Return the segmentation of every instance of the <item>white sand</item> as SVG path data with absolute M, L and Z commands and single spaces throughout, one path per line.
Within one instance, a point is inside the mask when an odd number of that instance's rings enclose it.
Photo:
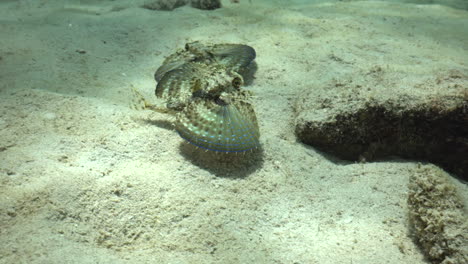
M 332 53 L 345 61 L 357 62 L 353 67 L 363 68 L 384 64 L 392 57 L 390 67 L 439 70 L 440 65 L 466 72 L 468 68 L 468 12 L 441 5 L 421 5 L 393 2 L 319 2 L 295 1 L 241 0 L 241 4 L 224 3 L 224 8 L 213 11 L 200 11 L 186 6 L 167 13 L 137 8 L 143 1 L 42 1 L 1 1 L 0 6 L 0 263 L 337 263 L 427 263 L 409 235 L 406 206 L 408 177 L 419 164 L 414 161 L 390 160 L 383 162 L 356 164 L 340 161 L 296 142 L 294 131 L 294 104 L 297 97 L 324 82 L 348 73 L 351 67 L 334 68 L 327 59 Z M 226 43 L 230 42 L 248 44 L 256 49 L 258 69 L 254 83 L 246 88 L 256 94 L 255 107 L 260 124 L 263 153 L 256 155 L 239 155 L 232 157 L 200 152 L 184 142 L 171 128 L 171 118 L 162 114 L 132 109 L 131 86 L 153 99 L 154 86 L 153 73 L 168 54 L 192 40 Z M 404 63 L 412 62 L 414 67 L 397 65 L 399 55 Z M 466 194 L 468 190 L 462 183 L 459 188 Z

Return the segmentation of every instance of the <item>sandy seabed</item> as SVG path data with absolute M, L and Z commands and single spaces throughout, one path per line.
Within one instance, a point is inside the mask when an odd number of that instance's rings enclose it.
M 298 142 L 294 134 L 294 110 L 297 100 L 310 89 L 320 89 L 322 83 L 349 73 L 355 68 L 370 68 L 378 65 L 408 69 L 408 79 L 412 72 L 445 70 L 453 68 L 466 73 L 468 58 L 468 11 L 451 6 L 379 1 L 341 2 L 251 0 L 235 4 L 225 0 L 223 9 L 204 11 L 185 6 L 171 11 L 157 11 L 141 8 L 142 1 L 42 1 L 1 1 L 0 6 L 0 263 L 340 263 L 429 263 L 410 236 L 407 213 L 408 178 L 421 165 L 416 161 L 393 159 L 370 163 L 352 163 L 340 160 Z M 164 58 L 188 42 L 197 40 L 212 43 L 242 43 L 256 48 L 258 69 L 253 83 L 245 88 L 255 94 L 253 100 L 260 126 L 262 150 L 254 153 L 229 155 L 201 151 L 184 142 L 172 129 L 172 116 L 133 108 L 132 89 L 136 89 L 152 100 L 155 86 L 153 74 Z M 468 189 L 463 183 L 456 183 L 466 198 Z M 337 57 L 343 61 L 338 65 L 330 59 Z

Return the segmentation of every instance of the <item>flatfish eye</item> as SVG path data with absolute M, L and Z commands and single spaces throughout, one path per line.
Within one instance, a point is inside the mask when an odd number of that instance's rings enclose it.
M 235 77 L 232 82 L 232 86 L 237 89 L 240 89 L 241 86 L 243 82 L 242 82 L 241 78 L 237 77 Z

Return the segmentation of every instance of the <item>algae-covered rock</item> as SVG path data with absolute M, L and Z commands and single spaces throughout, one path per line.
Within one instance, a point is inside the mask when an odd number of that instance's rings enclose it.
M 221 0 L 152 0 L 144 3 L 141 7 L 152 10 L 160 10 L 171 11 L 179 7 L 189 4 L 193 7 L 198 9 L 207 10 L 213 10 L 221 7 Z
M 457 264 L 468 263 L 468 221 L 466 208 L 461 198 L 457 192 L 457 188 L 451 181 L 448 175 L 440 169 L 434 166 L 424 166 L 414 173 L 410 178 L 408 203 L 410 223 L 415 239 L 429 258 L 435 263 L 452 264 Z
M 170 11 L 176 8 L 183 6 L 187 4 L 188 0 L 151 0 L 153 1 L 148 1 L 143 4 L 142 7 L 146 9 L 153 10 L 159 10 Z
M 430 161 L 437 164 L 461 177 L 468 178 L 468 115 L 468 78 L 462 71 L 448 70 L 437 75 L 422 74 L 409 77 L 404 73 L 391 71 L 380 67 L 375 67 L 357 72 L 339 80 L 334 79 L 320 87 L 312 87 L 297 102 L 296 134 L 300 141 L 344 159 L 366 161 L 382 159 L 393 156 L 416 160 Z
M 206 10 L 213 10 L 219 8 L 221 8 L 221 1 L 219 0 L 191 0 L 191 6 L 199 9 Z

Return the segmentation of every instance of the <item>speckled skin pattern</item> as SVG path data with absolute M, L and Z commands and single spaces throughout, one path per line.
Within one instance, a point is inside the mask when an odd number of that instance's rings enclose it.
M 241 90 L 244 80 L 241 74 L 255 59 L 255 50 L 249 46 L 238 44 L 221 44 L 205 45 L 198 42 L 187 43 L 184 48 L 167 57 L 155 74 L 155 79 L 157 83 L 155 94 L 166 101 L 166 107 L 171 110 L 177 112 L 175 126 L 176 130 L 182 138 L 199 147 L 208 150 L 222 152 L 242 152 L 255 149 L 260 146 L 258 125 L 255 113 L 250 101 L 250 95 L 247 91 Z

